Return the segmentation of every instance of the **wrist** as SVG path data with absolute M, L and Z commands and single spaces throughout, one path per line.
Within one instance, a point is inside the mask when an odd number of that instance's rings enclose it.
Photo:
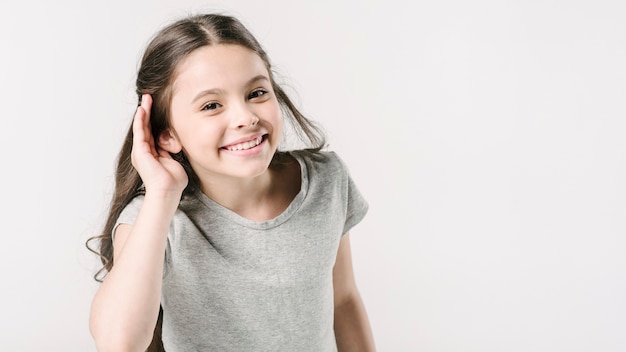
M 152 190 L 146 188 L 144 197 L 146 202 L 155 203 L 160 203 L 164 205 L 168 204 L 177 207 L 179 203 L 182 196 L 182 191 L 170 190 Z

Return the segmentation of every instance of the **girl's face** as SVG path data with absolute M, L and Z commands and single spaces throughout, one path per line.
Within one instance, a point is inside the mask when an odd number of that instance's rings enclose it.
M 173 92 L 170 110 L 172 130 L 164 133 L 160 139 L 160 144 L 164 149 L 176 153 L 182 149 L 194 170 L 201 181 L 225 177 L 232 178 L 251 178 L 261 175 L 266 171 L 282 137 L 283 116 L 272 86 L 269 74 L 264 62 L 256 53 L 242 46 L 220 44 L 198 48 L 177 66 L 177 75 L 173 85 Z

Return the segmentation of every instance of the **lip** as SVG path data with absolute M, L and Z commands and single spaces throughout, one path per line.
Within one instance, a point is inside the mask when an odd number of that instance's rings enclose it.
M 261 142 L 257 145 L 253 147 L 248 149 L 236 150 L 230 150 L 224 147 L 220 148 L 219 151 L 223 153 L 237 157 L 251 157 L 259 154 L 263 152 L 262 151 L 266 150 L 266 144 L 267 146 L 269 136 L 266 134 L 262 134 L 259 136 L 263 136 Z M 243 142 L 247 141 L 247 139 L 242 139 Z
M 231 146 L 245 142 L 251 141 L 260 137 L 266 134 L 267 133 L 258 133 L 256 134 L 250 135 L 246 137 L 241 138 L 224 145 L 219 148 L 224 149 L 228 149 L 229 146 Z

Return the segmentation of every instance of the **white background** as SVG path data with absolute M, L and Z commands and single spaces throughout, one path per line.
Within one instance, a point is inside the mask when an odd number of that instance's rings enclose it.
M 88 309 L 97 286 L 91 277 L 100 264 L 84 247 L 84 241 L 100 229 L 111 194 L 115 158 L 136 104 L 133 84 L 138 60 L 151 35 L 169 21 L 189 13 L 220 10 L 239 17 L 266 48 L 276 68 L 306 115 L 320 122 L 328 132 L 330 147 L 342 156 L 371 206 L 367 218 L 352 231 L 355 270 L 380 351 L 604 351 L 626 351 L 626 70 L 626 4 L 622 1 L 396 1 L 230 1 L 226 3 L 195 1 L 4 1 L 0 7 L 1 206 L 2 242 L 0 249 L 0 351 L 95 351 L 88 330 Z

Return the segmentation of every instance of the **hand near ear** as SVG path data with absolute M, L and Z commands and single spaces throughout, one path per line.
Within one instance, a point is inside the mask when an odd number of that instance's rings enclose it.
M 181 194 L 187 185 L 188 179 L 186 172 L 180 163 L 174 160 L 166 150 L 161 149 L 157 151 L 150 127 L 150 114 L 152 102 L 152 98 L 149 94 L 142 95 L 141 105 L 138 107 L 133 120 L 133 144 L 131 156 L 132 164 L 139 173 L 146 189 L 146 192 L 162 192 L 170 194 L 175 193 Z

